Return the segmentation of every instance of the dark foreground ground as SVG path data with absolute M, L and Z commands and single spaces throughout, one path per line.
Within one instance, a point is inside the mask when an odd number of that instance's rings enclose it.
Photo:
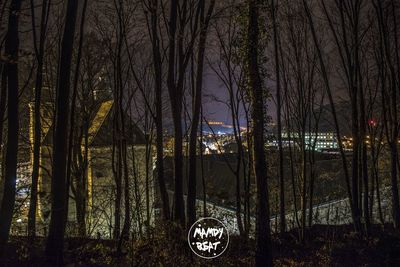
M 395 232 L 390 226 L 386 226 L 384 230 L 382 226 L 374 226 L 368 238 L 358 236 L 353 232 L 351 226 L 316 226 L 306 230 L 307 239 L 304 244 L 299 242 L 297 230 L 273 237 L 273 249 L 275 266 L 400 266 L 400 234 Z M 246 241 L 237 237 L 231 237 L 229 247 L 225 253 L 217 259 L 207 260 L 195 256 L 189 249 L 185 238 L 176 241 L 162 233 L 164 231 L 158 231 L 154 238 L 123 244 L 122 249 L 122 255 L 117 255 L 115 251 L 116 243 L 112 241 L 84 239 L 67 239 L 65 245 L 65 266 L 72 266 L 217 266 L 253 266 L 254 250 L 254 240 Z M 7 253 L 6 266 L 45 266 L 43 254 L 44 240 L 40 239 L 32 246 L 25 237 L 13 237 Z

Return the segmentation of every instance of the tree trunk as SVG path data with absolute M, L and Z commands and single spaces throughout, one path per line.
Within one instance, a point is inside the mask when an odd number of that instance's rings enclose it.
M 188 228 L 196 221 L 196 186 L 197 152 L 196 154 L 197 146 L 197 136 L 200 117 L 200 111 L 202 100 L 202 91 L 203 77 L 204 61 L 205 49 L 208 27 L 215 2 L 215 0 L 212 0 L 209 7 L 206 18 L 204 18 L 205 8 L 205 0 L 200 0 L 200 13 L 201 27 L 198 47 L 196 80 L 194 96 L 194 104 L 192 118 L 192 122 L 189 139 L 189 170 L 188 183 L 187 206 Z
M 42 3 L 41 16 L 40 31 L 39 48 L 37 48 L 36 28 L 35 26 L 34 5 L 32 0 L 31 3 L 31 10 L 33 33 L 33 38 L 36 56 L 38 64 L 37 69 L 35 87 L 34 116 L 33 154 L 32 171 L 32 178 L 28 217 L 28 236 L 33 239 L 36 234 L 36 221 L 37 199 L 37 195 L 38 185 L 41 143 L 41 114 L 40 110 L 41 100 L 41 94 L 43 79 L 43 62 L 44 50 L 45 34 L 47 27 L 47 22 L 46 18 L 48 13 L 47 6 L 48 8 L 48 0 L 43 0 Z
M 56 110 L 54 128 L 54 144 L 51 186 L 51 201 L 52 205 L 48 239 L 46 245 L 46 256 L 49 263 L 55 265 L 60 265 L 63 261 L 63 247 L 65 227 L 65 217 L 67 212 L 66 201 L 66 169 L 68 134 L 68 123 L 69 115 L 70 79 L 71 63 L 75 30 L 75 25 L 77 14 L 78 4 L 78 0 L 68 0 L 67 5 L 67 12 L 65 20 L 64 31 L 61 44 L 61 51 L 58 76 L 57 89 L 57 95 Z
M 113 154 L 114 154 L 113 158 L 114 172 L 115 185 L 116 187 L 114 205 L 114 226 L 113 237 L 115 240 L 119 240 L 120 235 L 121 219 L 121 200 L 122 190 L 121 169 L 121 156 L 120 141 L 118 141 L 113 145 L 115 146 Z M 116 161 L 115 158 L 115 152 L 116 154 Z
M 150 238 L 150 228 L 151 216 L 150 212 L 151 208 L 150 199 L 150 192 L 152 192 L 152 189 L 150 189 L 150 175 L 151 167 L 152 147 L 152 139 L 150 136 L 151 133 L 153 133 L 153 126 L 152 126 L 149 134 L 146 134 L 145 156 L 145 164 L 146 168 L 145 173 L 145 183 L 146 211 L 146 230 L 147 238 Z M 134 148 L 132 145 L 132 154 L 134 157 Z
M 7 73 L 5 64 L 1 64 L 3 65 L 2 73 L 1 74 L 1 78 L 0 91 L 1 89 L 0 96 L 0 144 L 3 144 L 3 137 L 4 121 L 4 117 L 6 109 L 7 97 Z M 2 155 L 2 150 L 0 145 L 0 155 Z
M 392 214 L 394 226 L 396 229 L 400 228 L 400 211 L 399 198 L 398 185 L 397 178 L 398 172 L 397 174 L 397 169 L 398 151 L 396 142 L 392 142 L 390 145 L 391 157 L 391 180 L 392 202 Z
M 124 138 L 122 145 L 122 157 L 123 165 L 124 187 L 124 204 L 125 212 L 123 229 L 122 234 L 122 238 L 126 240 L 129 240 L 129 235 L 131 227 L 131 223 L 130 222 L 131 218 L 130 211 L 131 206 L 130 203 L 130 189 L 129 176 L 127 158 L 127 146 L 126 141 Z M 141 220 L 140 216 L 136 219 Z M 132 153 L 136 153 L 133 150 Z M 137 209 L 139 209 L 138 206 Z
M 17 166 L 18 142 L 19 127 L 18 96 L 19 85 L 18 82 L 18 60 L 19 38 L 18 27 L 19 29 L 19 17 L 21 6 L 21 0 L 12 0 L 10 4 L 8 27 L 8 31 L 6 35 L 5 46 L 5 55 L 8 60 L 5 66 L 5 71 L 7 75 L 8 95 L 8 124 L 7 139 L 6 154 L 4 162 L 5 167 L 4 178 L 4 191 L 0 209 L 0 258 L 1 260 L 8 240 L 13 214 L 15 201 Z
M 281 100 L 281 95 L 280 72 L 280 68 L 278 50 L 278 30 L 276 14 L 278 7 L 274 2 L 276 1 L 272 0 L 272 4 L 271 9 L 273 24 L 273 34 L 274 46 L 275 64 L 276 86 L 277 115 L 277 127 L 279 158 L 279 200 L 280 204 L 279 208 L 280 220 L 280 232 L 285 232 L 286 227 L 285 214 L 285 185 L 283 165 L 283 159 L 282 136 L 282 130 L 281 111 L 282 107 Z
M 174 204 L 174 220 L 180 223 L 183 228 L 185 224 L 185 214 L 183 194 L 183 168 L 182 166 L 183 162 L 182 143 L 183 139 L 182 130 L 182 117 L 181 119 L 182 111 L 182 92 L 180 86 L 175 83 L 175 65 L 176 33 L 177 27 L 178 5 L 179 5 L 177 0 L 171 0 L 169 23 L 168 25 L 169 31 L 168 71 L 167 84 L 171 105 L 174 128 L 174 171 L 175 181 Z M 183 36 L 179 37 L 183 39 Z
M 83 130 L 83 152 L 82 149 L 82 139 L 80 136 L 77 140 L 79 141 L 75 143 L 75 148 L 73 153 L 77 155 L 78 160 L 77 167 L 77 172 L 74 177 L 76 186 L 75 191 L 75 201 L 77 217 L 78 232 L 81 237 L 86 237 L 86 220 L 87 200 L 87 196 L 88 192 L 87 183 L 89 152 L 89 146 L 88 142 L 89 134 L 89 122 L 85 119 L 82 130 Z
M 360 102 L 360 135 L 362 140 L 361 151 L 361 174 L 363 185 L 363 214 L 365 225 L 365 231 L 368 236 L 371 224 L 370 220 L 369 203 L 369 188 L 368 159 L 367 150 L 368 148 L 366 142 L 366 130 L 367 119 L 365 113 L 365 108 L 364 91 L 363 93 L 364 87 L 360 86 L 359 90 L 360 96 L 359 94 Z
M 393 92 L 392 96 L 393 100 L 393 111 L 394 125 L 393 129 L 394 149 L 396 151 L 391 152 L 396 154 L 392 155 L 393 161 L 395 158 L 398 162 L 398 150 L 397 141 L 399 137 L 399 129 L 398 118 L 397 111 L 398 113 L 397 99 L 397 95 L 396 91 L 400 89 L 398 88 L 400 80 L 400 63 L 398 37 L 398 32 L 396 4 L 393 0 L 391 0 L 391 12 L 393 19 L 394 31 L 395 55 L 397 71 L 397 87 L 395 86 L 392 88 Z M 393 209 L 395 225 L 396 229 L 400 229 L 400 208 L 398 188 L 398 180 L 397 175 L 392 177 L 392 183 L 393 205 Z M 395 77 L 392 78 L 395 79 Z
M 68 137 L 68 153 L 67 157 L 66 192 L 67 193 L 65 206 L 68 207 L 69 205 L 69 193 L 71 186 L 71 168 L 73 153 L 74 139 L 75 117 L 76 102 L 78 86 L 78 82 L 80 71 L 82 52 L 83 41 L 85 20 L 88 0 L 84 0 L 80 25 L 80 31 L 78 51 L 77 58 L 76 66 L 74 75 L 73 88 L 71 100 L 70 124 L 69 132 Z M 67 223 L 68 217 L 66 213 L 65 221 Z
M 206 179 L 204 173 L 204 166 L 203 147 L 203 107 L 201 107 L 200 111 L 201 115 L 200 132 L 200 140 L 199 144 L 200 152 L 201 172 L 203 195 L 203 217 L 207 217 L 207 208 L 206 191 L 207 193 L 206 184 Z
M 248 0 L 248 20 L 247 53 L 249 80 L 252 109 L 253 144 L 254 169 L 257 188 L 257 194 L 256 235 L 256 251 L 255 258 L 256 266 L 273 266 L 270 241 L 270 221 L 267 176 L 266 160 L 264 148 L 264 97 L 262 79 L 260 75 L 258 54 L 259 36 L 259 5 L 260 1 L 254 0 Z
M 153 60 L 155 87 L 155 94 L 154 103 L 156 111 L 155 121 L 156 131 L 156 153 L 157 177 L 158 185 L 160 189 L 163 216 L 164 220 L 169 220 L 170 216 L 170 210 L 168 193 L 167 193 L 164 176 L 163 151 L 163 135 L 162 112 L 163 105 L 162 100 L 162 61 L 160 51 L 160 42 L 158 34 L 158 0 L 152 0 L 151 11 L 151 28 L 152 42 Z

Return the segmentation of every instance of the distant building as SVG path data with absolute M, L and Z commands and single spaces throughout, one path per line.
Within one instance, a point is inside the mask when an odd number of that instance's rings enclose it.
M 298 133 L 293 132 L 289 133 L 284 131 L 282 134 L 282 142 L 283 146 L 288 146 L 290 143 L 299 146 L 300 142 L 304 142 L 306 150 L 311 150 L 313 149 L 319 151 L 327 150 L 332 149 L 338 149 L 338 144 L 336 134 L 332 132 L 317 132 L 319 133 L 311 132 L 306 132 L 302 140 Z M 277 146 L 277 142 L 276 138 L 270 142 L 269 146 Z
M 306 148 L 308 149 L 312 149 L 315 142 L 315 150 L 317 150 L 321 151 L 327 149 L 337 149 L 338 145 L 337 141 L 336 134 L 332 132 L 320 132 L 318 133 L 307 133 L 305 134 L 305 138 Z

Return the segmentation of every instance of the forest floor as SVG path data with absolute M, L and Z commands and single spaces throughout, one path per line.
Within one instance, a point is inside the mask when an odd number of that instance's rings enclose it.
M 391 226 L 374 225 L 368 237 L 361 237 L 354 233 L 351 225 L 331 226 L 316 225 L 307 229 L 305 233 L 306 238 L 304 242 L 299 242 L 299 233 L 297 229 L 283 234 L 273 235 L 272 246 L 275 266 L 400 266 L 400 233 L 394 231 Z M 222 256 L 211 260 L 202 259 L 194 255 L 189 249 L 185 238 L 169 238 L 160 231 L 154 238 L 127 243 L 122 246 L 122 254 L 115 254 L 116 242 L 107 240 L 68 238 L 65 242 L 65 248 L 64 261 L 66 266 L 214 266 L 254 266 L 254 240 L 244 240 L 236 236 L 231 236 L 229 246 Z M 7 258 L 4 266 L 44 266 L 44 239 L 38 238 L 34 244 L 30 244 L 25 237 L 12 237 L 6 252 Z

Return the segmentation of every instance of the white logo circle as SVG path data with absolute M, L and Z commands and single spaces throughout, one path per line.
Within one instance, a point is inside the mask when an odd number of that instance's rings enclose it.
M 223 254 L 227 248 L 229 244 L 229 235 L 228 231 L 226 227 L 220 220 L 210 217 L 206 217 L 198 220 L 193 224 L 189 230 L 188 235 L 188 242 L 189 246 L 193 252 L 198 256 L 206 259 L 210 259 L 215 258 Z

